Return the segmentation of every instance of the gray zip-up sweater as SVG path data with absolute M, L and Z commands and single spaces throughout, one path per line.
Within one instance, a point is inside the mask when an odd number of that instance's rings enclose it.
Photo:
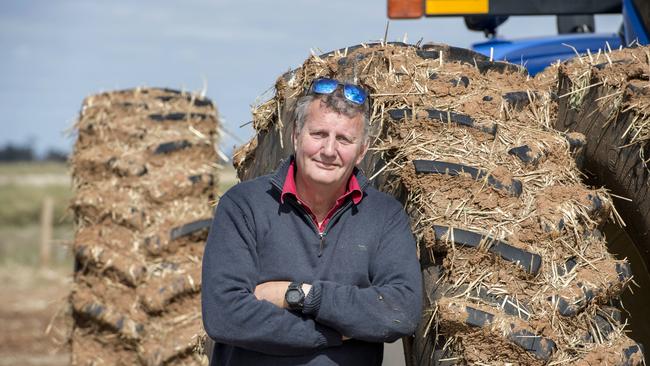
M 422 292 L 421 273 L 408 217 L 398 201 L 368 185 L 367 179 L 355 168 L 355 173 L 364 194 L 363 198 L 356 206 L 350 199 L 335 213 L 323 233 L 319 233 L 314 222 L 292 196 L 281 203 L 280 197 L 290 160 L 283 163 L 275 173 L 238 184 L 225 193 L 220 199 L 205 248 L 202 271 L 202 311 L 205 330 L 216 343 L 212 356 L 212 365 L 380 365 L 383 357 L 383 344 L 413 333 L 420 318 Z M 259 283 L 282 280 L 312 283 L 301 314 L 280 308 L 269 302 L 255 299 L 254 290 Z M 353 339 L 342 342 L 342 334 Z

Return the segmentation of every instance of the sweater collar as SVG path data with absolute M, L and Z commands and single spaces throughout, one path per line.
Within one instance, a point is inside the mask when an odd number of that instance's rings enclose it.
M 354 204 L 358 204 L 361 200 L 364 197 L 356 177 L 353 173 L 349 178 L 347 183 L 345 192 L 337 200 L 337 205 L 344 201 L 349 196 L 352 200 Z M 292 161 L 289 166 L 282 189 L 280 200 L 283 204 L 286 195 L 292 195 L 298 199 L 298 194 L 295 180 L 296 162 Z

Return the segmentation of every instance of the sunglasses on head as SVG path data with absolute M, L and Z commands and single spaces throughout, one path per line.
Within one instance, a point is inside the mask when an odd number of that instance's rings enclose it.
M 367 100 L 368 95 L 366 91 L 358 85 L 342 83 L 337 80 L 328 78 L 319 78 L 314 81 L 310 89 L 312 93 L 323 94 L 331 94 L 337 89 L 339 85 L 343 86 L 343 96 L 349 101 L 356 104 L 361 105 Z

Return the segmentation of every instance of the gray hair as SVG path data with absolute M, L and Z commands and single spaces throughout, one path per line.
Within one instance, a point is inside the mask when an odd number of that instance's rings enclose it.
M 353 118 L 360 114 L 363 114 L 363 142 L 367 141 L 369 130 L 369 104 L 368 100 L 362 105 L 358 105 L 351 102 L 345 98 L 340 88 L 329 94 L 310 94 L 300 97 L 297 102 L 294 110 L 295 124 L 295 132 L 299 133 L 303 128 L 309 112 L 309 107 L 312 102 L 319 100 L 322 105 L 334 112 L 344 115 L 349 118 Z

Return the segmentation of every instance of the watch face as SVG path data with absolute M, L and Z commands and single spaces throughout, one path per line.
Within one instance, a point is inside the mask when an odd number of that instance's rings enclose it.
M 288 303 L 297 303 L 299 302 L 301 297 L 299 291 L 294 290 L 287 292 L 287 297 L 286 299 Z

